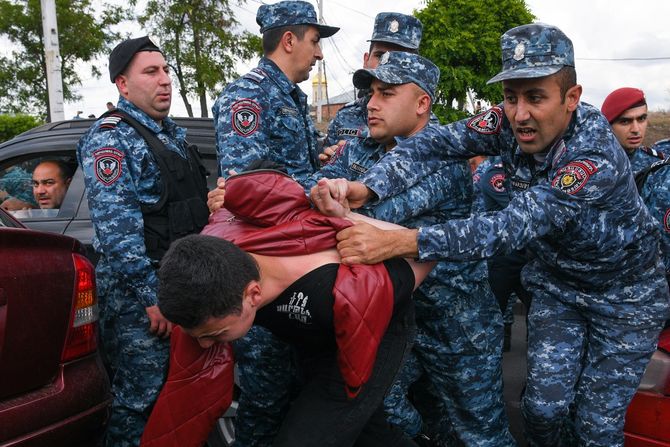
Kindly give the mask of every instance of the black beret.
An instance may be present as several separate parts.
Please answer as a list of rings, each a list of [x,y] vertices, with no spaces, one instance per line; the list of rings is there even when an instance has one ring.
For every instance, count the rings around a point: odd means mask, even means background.
[[[112,51],[109,58],[109,69],[111,82],[114,83],[117,76],[123,72],[132,59],[135,54],[142,51],[156,51],[161,52],[161,50],[150,40],[148,36],[138,38],[125,40],[118,44]]]

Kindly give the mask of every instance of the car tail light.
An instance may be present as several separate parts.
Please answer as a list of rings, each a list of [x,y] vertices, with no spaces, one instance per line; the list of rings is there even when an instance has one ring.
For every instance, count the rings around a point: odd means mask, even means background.
[[[653,355],[647,367],[638,389],[641,390],[670,395],[670,328],[666,328],[662,333],[659,339],[658,349]]]
[[[98,315],[98,309],[95,285],[95,276],[93,266],[83,255],[73,254],[75,269],[74,309],[71,317],[65,346],[62,356],[62,361],[66,362],[93,352],[97,349]]]

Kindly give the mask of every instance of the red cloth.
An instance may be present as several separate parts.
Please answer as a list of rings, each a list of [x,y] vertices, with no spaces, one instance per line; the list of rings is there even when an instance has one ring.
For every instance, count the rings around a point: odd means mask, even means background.
[[[275,171],[254,171],[229,178],[226,183],[226,208],[214,213],[201,233],[227,239],[246,251],[269,256],[289,256],[319,252],[336,246],[335,233],[353,224],[349,220],[327,217],[312,209],[301,186],[289,177]],[[204,358],[214,361],[207,352],[215,347],[204,350],[188,335],[177,329],[172,335],[172,345],[168,381],[161,392],[142,437],[142,447],[165,446],[186,447],[202,445],[216,420],[231,401],[233,385],[233,363],[228,346],[212,356],[222,356],[224,368],[212,370],[212,374],[204,374],[199,370],[208,364]],[[349,397],[355,397],[372,373],[378,347],[392,316],[394,290],[384,264],[347,266],[340,265],[333,290],[334,331],[338,348],[337,360]]]
[[[232,401],[234,382],[234,360],[231,346],[226,343],[215,344],[207,349],[201,348],[195,339],[184,333],[177,325],[173,330],[171,337],[170,365],[167,379],[151,414],[141,439],[141,447],[179,447],[200,446],[204,444],[216,421],[230,405]]]

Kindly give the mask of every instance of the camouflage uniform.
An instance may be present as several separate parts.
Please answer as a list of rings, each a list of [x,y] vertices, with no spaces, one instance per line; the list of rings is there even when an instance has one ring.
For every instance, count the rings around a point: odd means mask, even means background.
[[[432,436],[463,445],[482,446],[507,446],[516,444],[509,431],[502,391],[502,316],[486,281],[486,268],[484,262],[439,262],[414,295],[417,326],[417,334],[412,352],[385,401],[386,410],[392,423],[401,426],[411,438],[422,432],[422,416],[408,399],[409,388],[423,375],[427,378],[430,400],[421,410],[430,409],[425,419],[439,423],[439,427],[426,427]],[[376,218],[414,228],[442,223],[448,220],[469,217],[472,197],[471,171],[466,160],[447,163],[437,172],[422,179],[419,183],[395,196],[358,211]],[[368,143],[351,139],[337,155],[314,176],[355,180],[385,156],[385,146],[368,139]],[[371,75],[390,82],[379,70],[398,71],[396,58],[407,58],[420,76],[428,77],[432,67],[436,78],[424,83],[430,85],[437,83],[438,69],[431,64],[424,67],[419,64],[426,60],[408,53],[392,52],[384,63],[384,57],[377,70],[366,70]],[[396,136],[398,143],[404,139]]]
[[[155,305],[158,282],[153,261],[147,256],[144,237],[144,224],[141,206],[158,203],[162,192],[161,173],[153,154],[142,137],[125,122],[121,122],[111,129],[105,127],[110,124],[104,119],[97,121],[78,143],[77,156],[84,173],[91,218],[95,231],[93,246],[101,256],[95,270],[101,311],[101,337],[105,355],[113,373],[112,386],[114,398],[106,443],[115,446],[138,445],[146,420],[165,379],[169,354],[169,339],[162,339],[149,332],[149,320],[145,308]],[[133,104],[121,97],[118,102],[118,108],[126,112],[157,135],[167,148],[186,158],[184,139],[186,131],[168,118],[163,119],[163,128]],[[107,156],[114,159],[117,164],[106,173],[100,174],[98,161]]]
[[[625,412],[650,357],[655,350],[658,334],[669,313],[669,293],[658,251],[659,230],[636,192],[630,165],[602,114],[590,105],[579,104],[566,130],[540,161],[521,151],[501,105],[472,118],[441,127],[432,126],[398,146],[360,179],[382,200],[402,191],[440,166],[441,158],[500,154],[512,189],[512,200],[505,210],[418,229],[419,259],[478,260],[525,247],[534,255],[522,272],[522,279],[533,298],[529,316],[528,380],[521,406],[530,445],[556,446],[571,403],[575,406],[575,431],[581,445],[623,446],[623,427]],[[547,76],[574,62],[571,41],[558,29],[541,23],[514,28],[502,36],[504,71],[490,81],[512,79],[519,72],[522,78]]]
[[[37,205],[32,192],[32,174],[26,170],[21,166],[14,166],[8,170],[0,179],[0,191],[2,190],[6,191],[8,195],[5,199],[14,198],[37,207]]]
[[[666,155],[666,158],[670,156],[670,138],[666,139],[663,139],[658,141],[652,145],[653,149]]]
[[[498,157],[488,157],[479,164],[474,171],[472,176],[473,186],[473,194],[472,213],[479,213],[487,211],[484,204],[484,198],[480,184],[481,176],[485,173],[488,168],[497,162]]]
[[[288,173],[298,181],[303,181],[319,167],[317,133],[309,114],[306,94],[269,58],[263,57],[255,69],[226,86],[212,108],[215,126],[220,175],[228,176],[229,170],[243,171],[252,161],[263,159],[285,166]],[[279,430],[297,380],[290,346],[278,339],[267,330],[254,325],[246,336],[234,343],[241,392],[235,424],[236,432],[235,446],[269,446]],[[269,29],[293,25],[308,24],[319,29],[321,38],[328,37],[336,32],[338,28],[319,25],[313,5],[302,1],[284,1],[268,5],[263,5],[258,9],[256,19],[262,33]]]
[[[633,173],[635,175],[647,168],[656,162],[664,159],[668,156],[666,154],[653,148],[649,148],[642,145],[631,153],[627,152]]]
[[[660,225],[662,238],[661,241],[661,252],[665,267],[666,272],[666,276],[670,276],[670,168],[670,158],[656,163],[649,168],[648,173],[645,177],[642,185],[638,185],[640,195],[648,209]]]

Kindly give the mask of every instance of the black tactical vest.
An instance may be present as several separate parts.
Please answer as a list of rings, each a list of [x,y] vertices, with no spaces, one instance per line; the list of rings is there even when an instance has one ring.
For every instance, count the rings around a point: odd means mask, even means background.
[[[162,185],[162,193],[158,202],[150,206],[143,205],[141,209],[144,222],[144,237],[147,254],[157,265],[173,241],[189,234],[199,233],[208,221],[209,211],[206,203],[208,190],[206,180],[207,172],[202,162],[196,146],[187,144],[187,159],[172,151],[168,150],[154,133],[123,111],[116,109],[108,115],[117,116],[130,125],[142,136],[151,150],[160,168]]]

